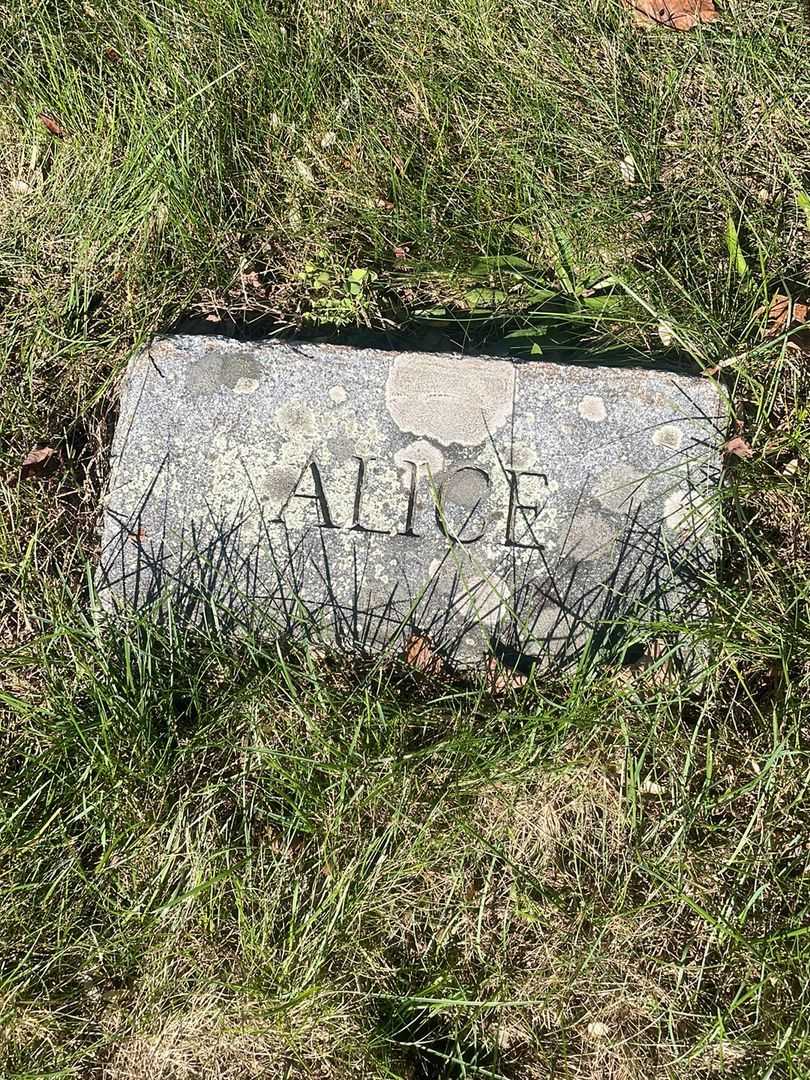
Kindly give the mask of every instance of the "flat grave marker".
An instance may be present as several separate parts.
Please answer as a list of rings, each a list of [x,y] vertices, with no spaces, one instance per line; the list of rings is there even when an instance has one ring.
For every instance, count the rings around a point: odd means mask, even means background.
[[[372,651],[399,648],[412,633],[428,635],[436,647],[458,662],[473,663],[490,653],[562,661],[622,636],[624,623],[671,615],[685,619],[701,609],[702,584],[714,568],[714,526],[725,415],[724,397],[708,379],[664,372],[439,354],[358,350],[343,346],[272,342],[244,343],[217,337],[160,338],[134,358],[127,373],[114,441],[98,581],[105,604],[141,607],[170,592],[189,617],[199,618],[214,605],[230,617],[301,632]]]

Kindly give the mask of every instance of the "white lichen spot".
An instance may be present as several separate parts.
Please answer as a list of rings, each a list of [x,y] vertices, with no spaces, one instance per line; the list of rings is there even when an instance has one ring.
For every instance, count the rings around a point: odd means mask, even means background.
[[[431,478],[439,476],[445,468],[445,458],[441,450],[426,439],[419,439],[410,443],[405,447],[395,452],[394,459],[396,465],[400,471],[400,481],[403,488],[409,489],[411,484],[412,462],[416,467],[418,480],[424,477]]]
[[[254,378],[240,377],[236,382],[232,389],[234,393],[242,395],[252,394],[259,387],[260,381],[258,378]]]
[[[329,389],[329,397],[332,402],[337,405],[343,404],[347,401],[348,395],[344,386],[338,384]]]
[[[647,496],[648,484],[645,474],[626,463],[620,462],[606,470],[596,478],[592,491],[593,495],[604,508],[617,512],[626,511],[641,504]]]
[[[653,435],[653,443],[657,446],[677,450],[681,447],[683,440],[683,432],[678,426],[670,424],[658,428]]]
[[[578,412],[581,418],[593,423],[602,423],[607,417],[607,411],[602,397],[591,395],[586,395],[580,401],[578,407]]]
[[[538,461],[538,457],[537,450],[531,444],[515,441],[511,450],[511,468],[523,471],[533,470]]]
[[[493,434],[505,425],[512,412],[514,384],[514,369],[509,363],[485,359],[413,354],[400,354],[392,363],[386,383],[386,402],[390,416],[401,431],[424,436],[446,446],[455,443],[466,446],[475,446],[489,442]]]
[[[280,433],[289,436],[303,435],[308,436],[314,436],[316,432],[316,426],[314,414],[310,408],[302,402],[294,401],[289,401],[280,406],[274,414],[274,422],[277,429]]]

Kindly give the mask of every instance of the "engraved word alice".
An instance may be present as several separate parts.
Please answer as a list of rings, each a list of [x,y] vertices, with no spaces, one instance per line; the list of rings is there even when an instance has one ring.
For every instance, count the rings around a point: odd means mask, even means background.
[[[404,460],[409,472],[408,488],[403,492],[403,513],[400,521],[387,528],[378,528],[362,523],[364,490],[375,458],[354,456],[357,466],[351,521],[340,523],[335,521],[320,466],[313,458],[305,464],[294,486],[270,524],[285,524],[284,515],[295,498],[315,507],[318,517],[318,528],[328,530],[345,530],[362,534],[394,537],[419,538],[420,534],[414,530],[417,505],[418,467],[416,462]],[[502,545],[506,547],[542,550],[542,544],[536,542],[532,533],[532,525],[546,505],[521,501],[520,483],[523,477],[533,478],[548,487],[547,475],[541,473],[504,468],[508,483],[508,499]],[[472,518],[472,511],[461,527],[456,530],[448,523],[444,500],[445,488],[449,482],[465,473],[476,473],[483,481],[484,499],[491,489],[491,479],[487,471],[478,466],[464,465],[443,473],[440,481],[431,491],[435,505],[433,516],[435,526],[451,543],[470,544],[483,540],[486,530],[485,526],[470,536],[464,533]],[[527,535],[515,530],[521,519],[526,527]],[[301,490],[307,476],[311,484],[311,490]]]

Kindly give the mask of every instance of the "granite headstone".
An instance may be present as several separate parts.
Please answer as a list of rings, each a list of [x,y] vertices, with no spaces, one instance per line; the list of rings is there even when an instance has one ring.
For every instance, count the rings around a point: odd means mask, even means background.
[[[142,606],[170,593],[189,617],[219,613],[374,651],[398,647],[413,633],[424,634],[451,657],[469,664],[489,653],[563,660],[626,635],[627,626],[662,617],[689,618],[701,609],[702,584],[715,565],[714,529],[725,407],[723,396],[709,379],[655,371],[459,355],[359,350],[339,346],[274,342],[248,343],[213,337],[171,337],[157,340],[133,359],[125,379],[114,442],[98,581],[106,607]]]

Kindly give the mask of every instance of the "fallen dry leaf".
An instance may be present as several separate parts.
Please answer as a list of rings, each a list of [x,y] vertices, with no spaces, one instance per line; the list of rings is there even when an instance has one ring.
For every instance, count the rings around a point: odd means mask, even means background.
[[[753,456],[753,451],[751,447],[743,437],[738,435],[733,437],[726,442],[723,448],[724,454],[736,456],[745,459],[751,459]]]
[[[792,314],[791,298],[781,293],[776,293],[772,297],[767,309],[761,306],[756,313],[759,317],[767,312],[767,321],[764,333],[765,339],[770,339],[779,335],[785,329]],[[796,314],[800,316],[799,321],[806,321],[807,306],[798,304]],[[800,318],[803,313],[804,318]]]
[[[666,348],[671,347],[675,342],[676,338],[674,328],[668,321],[661,321],[658,325],[657,332],[662,345]]]
[[[715,365],[704,369],[700,372],[704,376],[711,377],[719,374],[721,370],[734,366],[744,360],[746,353],[724,358]]]
[[[309,186],[314,186],[316,182],[314,173],[312,167],[306,162],[300,158],[294,156],[293,161],[293,166],[299,177]]]
[[[255,297],[264,299],[268,296],[268,290],[257,271],[252,271],[242,274],[242,280],[243,290]]]
[[[38,118],[47,130],[54,136],[60,138],[64,138],[66,133],[63,127],[53,118],[45,113],[39,113]]]
[[[608,1026],[604,1023],[600,1021],[594,1021],[587,1024],[587,1037],[595,1041],[602,1040],[608,1037],[610,1032]]]
[[[788,346],[803,352],[810,352],[810,331],[804,328],[810,317],[810,305],[800,301],[793,301],[787,294],[775,293],[767,308],[761,306],[755,314],[759,316],[768,315],[763,337],[769,340],[789,332]]]
[[[627,154],[619,163],[619,170],[623,181],[626,185],[630,186],[634,184],[636,179],[636,171],[635,160],[631,154]]]
[[[524,686],[528,680],[528,676],[514,669],[510,669],[501,664],[495,657],[489,657],[486,663],[487,680],[490,691],[494,694],[501,694]]]
[[[116,64],[120,63],[123,60],[121,55],[113,46],[108,46],[104,51],[104,57],[110,62]]]
[[[655,24],[679,31],[690,30],[700,23],[708,23],[716,21],[719,17],[713,0],[624,0],[632,9],[637,22],[647,26]]]
[[[641,795],[656,796],[664,795],[666,790],[664,786],[646,777],[639,785],[638,790]]]
[[[430,640],[426,635],[418,634],[412,634],[405,643],[404,654],[405,663],[419,670],[434,675],[440,675],[444,670],[444,661],[434,648]]]
[[[48,471],[54,463],[53,459],[56,452],[51,446],[33,448],[22,461],[20,472],[20,478],[24,480],[36,475],[42,475]]]

